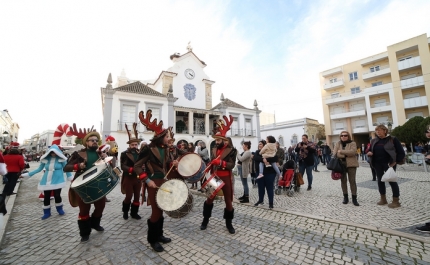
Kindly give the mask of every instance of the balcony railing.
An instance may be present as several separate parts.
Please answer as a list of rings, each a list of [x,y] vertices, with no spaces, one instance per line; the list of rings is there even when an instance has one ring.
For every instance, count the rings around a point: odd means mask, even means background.
[[[428,105],[427,98],[426,96],[423,96],[419,97],[412,98],[406,99],[404,99],[404,108],[413,108],[426,106]]]
[[[254,130],[245,129],[245,136],[254,136],[255,138],[256,134],[256,131]]]
[[[324,85],[324,89],[326,90],[342,87],[344,87],[344,83],[343,79],[338,79],[334,82],[331,82],[327,83]]]
[[[401,88],[404,89],[413,88],[421,86],[425,85],[424,84],[424,80],[423,76],[417,76],[419,77],[408,78],[410,79],[401,80]]]
[[[194,126],[194,129],[193,134],[200,135],[204,135],[205,133],[205,126]]]
[[[126,131],[125,125],[127,125],[128,129],[132,131],[133,129],[133,122],[118,122],[117,129],[117,131]],[[143,132],[147,131],[146,126],[140,123],[137,123],[137,128],[136,128],[138,132]]]
[[[368,71],[370,72],[363,73],[363,80],[371,79],[373,78],[385,76],[390,74],[391,72],[391,70],[388,65],[384,66],[381,66],[376,70],[377,69]]]
[[[401,61],[398,62],[398,69],[399,71],[402,70],[415,67],[421,65],[420,57],[418,56],[414,57],[412,57],[412,58]]]
[[[241,129],[231,129],[231,136],[243,136],[243,130]]]

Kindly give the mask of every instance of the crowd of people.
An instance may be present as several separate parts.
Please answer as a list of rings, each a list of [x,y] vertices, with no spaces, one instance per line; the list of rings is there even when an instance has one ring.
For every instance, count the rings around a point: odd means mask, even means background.
[[[251,203],[258,206],[264,203],[266,192],[270,210],[274,208],[274,192],[279,180],[283,178],[287,164],[292,164],[297,173],[307,177],[307,192],[312,190],[313,172],[318,172],[317,165],[321,163],[326,166],[335,156],[344,167],[340,183],[343,196],[343,204],[349,204],[348,182],[353,205],[359,206],[356,178],[360,158],[370,163],[373,179],[377,182],[380,198],[376,205],[388,205],[391,209],[400,207],[400,190],[397,182],[388,182],[394,196],[389,204],[386,195],[386,184],[382,180],[384,173],[390,167],[396,170],[396,164],[401,163],[405,156],[404,147],[397,138],[389,135],[388,130],[384,125],[376,126],[376,136],[366,145],[357,146],[348,131],[342,131],[339,136],[340,140],[331,147],[325,144],[317,145],[304,133],[300,142],[287,149],[282,148],[273,136],[269,136],[259,141],[256,150],[252,151],[251,142],[243,141],[240,152],[234,147],[231,140],[225,136],[231,122],[225,115],[223,124],[213,136],[215,144],[213,150],[209,150],[201,140],[195,147],[192,143],[181,142],[176,145],[172,128],[162,128],[162,122],[156,124],[150,121],[152,112],[148,111],[145,116],[142,112],[139,118],[148,129],[154,131],[154,136],[149,144],[143,142],[137,137],[136,122],[128,132],[128,148],[120,154],[119,164],[117,160],[117,152],[107,164],[114,169],[118,164],[122,171],[121,180],[121,192],[125,195],[122,204],[122,217],[126,220],[130,217],[139,221],[142,217],[138,213],[140,207],[145,201],[151,208],[151,214],[147,222],[148,230],[147,241],[155,251],[160,252],[164,250],[162,245],[171,242],[170,238],[165,237],[163,231],[164,222],[163,211],[156,202],[156,195],[160,187],[168,180],[181,177],[176,170],[181,156],[192,153],[197,154],[205,166],[225,184],[219,190],[224,198],[225,206],[223,216],[228,233],[235,234],[233,223],[235,212],[233,205],[234,183],[233,168],[237,167],[237,173],[243,187],[243,195],[237,199],[242,203]],[[14,188],[20,177],[31,177],[43,171],[43,175],[39,181],[38,188],[44,195],[42,221],[51,216],[51,194],[53,194],[56,209],[59,215],[64,215],[61,191],[66,185],[67,181],[73,181],[84,174],[98,162],[112,155],[106,145],[98,146],[102,136],[97,132],[90,130],[78,130],[74,128],[71,132],[82,140],[84,148],[66,157],[57,145],[52,145],[45,154],[40,157],[40,166],[31,172],[24,171],[26,165],[23,155],[19,152],[19,143],[12,143],[4,153],[0,153],[0,174],[4,176],[5,186],[2,193],[3,197],[14,195]],[[101,232],[105,229],[100,225],[107,200],[105,196],[88,204],[74,189],[69,189],[69,199],[73,207],[79,207],[78,225],[81,242],[88,241],[92,229]],[[203,218],[200,229],[206,230],[212,215],[214,196],[208,196],[203,205]],[[253,187],[258,187],[258,201],[250,202],[249,177]],[[203,177],[191,185],[191,189],[197,189],[198,182],[203,193],[202,184],[207,180]],[[430,232],[430,222],[416,228],[423,232]],[[430,158],[429,146],[423,146],[426,156]],[[425,133],[430,140],[430,127]],[[91,214],[91,206],[95,208]]]

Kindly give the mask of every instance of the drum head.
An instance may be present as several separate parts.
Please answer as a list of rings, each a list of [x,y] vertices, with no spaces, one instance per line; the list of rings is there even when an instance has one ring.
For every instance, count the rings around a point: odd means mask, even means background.
[[[173,179],[167,181],[161,185],[157,192],[156,197],[156,201],[158,205],[162,210],[167,211],[174,211],[181,208],[184,205],[188,198],[189,192],[187,185],[182,181],[177,179]]]
[[[87,170],[81,175],[75,179],[71,185],[71,188],[77,187],[89,181],[99,175],[102,171],[106,169],[106,164],[102,163],[104,164],[94,166]]]
[[[179,172],[179,174],[186,178],[195,175],[198,171],[199,173],[201,166],[202,168],[202,161],[201,157],[197,154],[191,153],[192,154],[187,154],[183,156],[179,159],[177,171]]]

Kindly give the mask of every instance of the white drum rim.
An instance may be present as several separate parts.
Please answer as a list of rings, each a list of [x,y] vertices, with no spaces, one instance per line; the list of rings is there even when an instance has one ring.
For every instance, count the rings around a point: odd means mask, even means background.
[[[103,168],[103,170],[101,171],[97,170],[98,173],[101,173],[105,169],[107,168],[106,164],[100,164],[102,165],[97,165],[92,167],[76,178],[71,185],[71,188],[78,187],[81,185],[86,183],[93,179],[96,176],[99,174],[88,177],[85,179],[83,179],[83,177],[96,168]]]
[[[187,202],[189,193],[190,193],[187,185],[183,181],[176,179],[172,179],[163,183],[158,190],[156,196],[156,202],[159,207],[163,210],[169,212],[174,211],[179,209]],[[176,187],[182,186],[181,190],[173,190],[173,185],[177,185]],[[179,191],[182,196],[182,192],[187,195],[182,198],[178,197],[178,191]],[[174,193],[169,193],[161,189],[171,190]]]
[[[184,177],[190,177],[194,175],[200,171],[203,162],[201,158],[198,154],[193,153],[189,153],[182,156],[178,161],[178,165],[177,170],[180,175]],[[184,162],[194,156],[197,157],[200,163],[191,163],[185,167],[186,166],[182,166],[181,161],[183,160]],[[191,166],[195,166],[193,165],[198,165],[198,167],[192,174],[188,174],[191,173],[186,169],[190,169]],[[195,168],[191,169],[194,170],[194,169]],[[188,155],[188,159],[187,157]]]

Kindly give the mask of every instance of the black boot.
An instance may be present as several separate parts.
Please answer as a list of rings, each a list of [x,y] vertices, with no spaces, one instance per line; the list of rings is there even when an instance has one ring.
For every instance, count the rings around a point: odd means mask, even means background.
[[[244,196],[244,198],[239,202],[242,203],[249,203],[249,196]]]
[[[240,201],[243,200],[245,196],[246,195],[243,195],[237,199]]]
[[[130,216],[135,219],[139,220],[142,218],[140,217],[142,216],[138,215],[138,212],[139,206],[138,206],[133,203],[131,205]]]
[[[357,200],[357,195],[352,195],[352,201],[355,206],[359,206],[359,204]]]
[[[97,230],[95,231],[103,232],[104,230],[104,228],[100,226],[101,216],[99,217],[93,217],[93,216],[90,218],[91,222],[91,228]]]
[[[205,230],[207,227],[208,221],[209,223],[209,217],[210,219],[213,207],[213,204],[207,204],[205,200],[203,207],[203,216],[204,218],[202,223],[200,227],[201,230]]]
[[[161,244],[157,242],[159,234],[158,225],[158,220],[156,223],[152,223],[149,218],[147,221],[148,225],[148,230],[147,239],[151,246],[156,252],[160,252],[164,251],[164,249],[161,245]]]
[[[344,194],[344,199],[342,203],[344,204],[348,204],[349,202],[348,194]]]
[[[129,218],[128,213],[128,212],[130,209],[130,205],[132,204],[129,204],[131,203],[127,204],[123,202],[122,205],[123,217],[126,221]]]
[[[78,225],[80,233],[81,238],[81,242],[86,242],[90,239],[89,238],[91,231],[91,219],[89,218],[85,220],[78,220]]]
[[[172,239],[164,237],[163,232],[164,221],[164,217],[161,217],[158,222],[158,229],[159,233],[158,242],[164,243],[168,243],[172,241],[170,240]]]
[[[233,211],[229,211],[226,209],[224,209],[224,218],[226,221],[226,226],[230,234],[234,234],[235,232],[235,230],[232,225],[232,220],[234,217],[234,209],[231,210]]]

